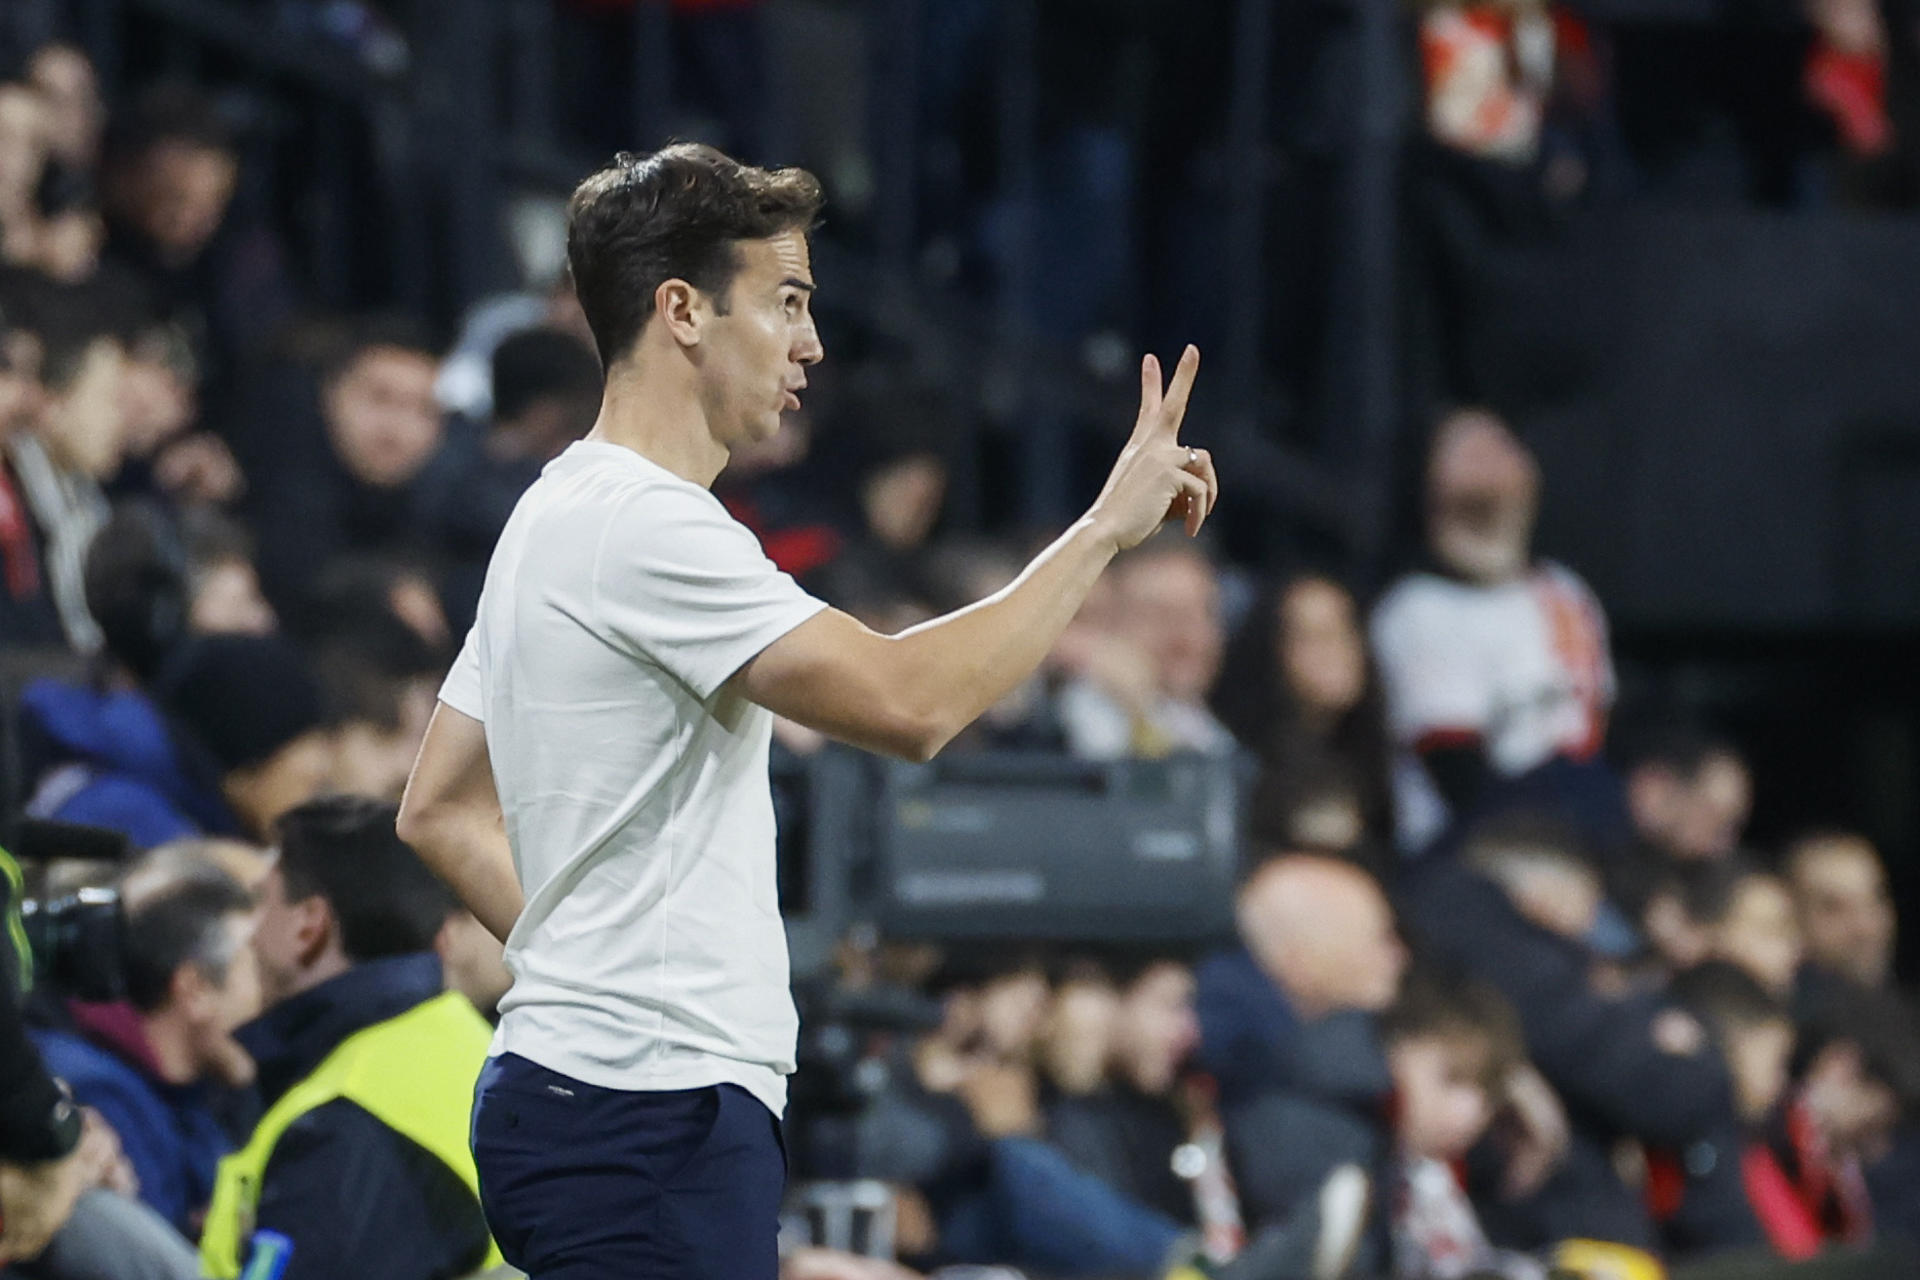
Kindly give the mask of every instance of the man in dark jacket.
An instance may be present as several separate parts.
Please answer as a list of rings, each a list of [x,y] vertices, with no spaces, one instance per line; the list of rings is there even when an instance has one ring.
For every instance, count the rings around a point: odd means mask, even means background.
[[[436,545],[446,553],[445,593],[452,622],[458,632],[470,625],[492,551],[517,502],[548,462],[591,429],[601,402],[601,369],[592,348],[568,333],[536,327],[508,336],[492,356],[493,422],[483,430],[458,420],[450,426],[446,446],[422,475],[418,486],[421,517]]]
[[[0,960],[0,1117],[0,1270],[13,1261],[37,1259],[50,1275],[115,1275],[130,1280],[192,1280],[197,1274],[192,1251],[167,1223],[143,1205],[107,1188],[120,1155],[113,1132],[95,1116],[85,1116],[46,1068],[27,1033],[19,997],[33,972],[20,914],[22,881],[18,865],[0,848]]]
[[[1486,1225],[1518,1248],[1572,1235],[1586,1235],[1644,1246],[1653,1242],[1647,1211],[1608,1168],[1607,1151],[1620,1138],[1635,1139],[1654,1152],[1671,1153],[1689,1177],[1684,1213],[1667,1224],[1668,1246],[1682,1254],[1761,1244],[1760,1230],[1744,1197],[1739,1168],[1740,1139],[1729,1080],[1697,1023],[1656,996],[1602,995],[1591,983],[1592,958],[1583,946],[1527,919],[1492,880],[1452,859],[1428,859],[1408,870],[1401,880],[1400,906],[1408,928],[1438,960],[1481,980],[1503,993],[1519,1013],[1529,1056],[1563,1099],[1573,1126],[1573,1147],[1562,1173],[1532,1200]]]
[[[1386,1106],[1392,1085],[1373,1019],[1394,1000],[1407,962],[1386,898],[1373,878],[1357,866],[1332,858],[1290,854],[1274,858],[1257,870],[1241,890],[1237,909],[1242,945],[1212,956],[1197,970],[1201,1064],[1218,1082],[1232,1161],[1249,1227],[1283,1219],[1312,1194],[1333,1168],[1348,1162],[1374,1169],[1389,1147]]]
[[[202,1244],[203,1269],[216,1280],[237,1278],[248,1254],[268,1247],[290,1253],[282,1280],[444,1280],[499,1263],[479,1204],[477,1178],[467,1143],[467,1114],[492,1033],[463,995],[445,991],[432,943],[446,915],[447,893],[395,834],[392,806],[340,796],[311,802],[288,813],[280,822],[279,861],[265,881],[255,946],[271,1008],[239,1035],[257,1063],[262,1119],[245,1147],[222,1163]]]
[[[281,616],[297,627],[310,620],[316,574],[345,555],[430,551],[419,513],[420,482],[445,439],[445,423],[433,391],[439,361],[427,336],[415,325],[399,318],[377,317],[363,322],[339,347],[321,370],[317,388],[299,372],[290,373],[272,395],[293,401],[268,407],[286,425],[270,437],[236,444],[250,479],[249,514],[259,540],[258,563],[262,586]]]

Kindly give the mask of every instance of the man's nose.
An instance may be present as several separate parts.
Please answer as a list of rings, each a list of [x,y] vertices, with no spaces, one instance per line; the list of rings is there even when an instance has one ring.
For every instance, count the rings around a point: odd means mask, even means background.
[[[824,348],[815,325],[809,322],[799,336],[793,355],[795,362],[804,365],[818,364],[824,357]]]

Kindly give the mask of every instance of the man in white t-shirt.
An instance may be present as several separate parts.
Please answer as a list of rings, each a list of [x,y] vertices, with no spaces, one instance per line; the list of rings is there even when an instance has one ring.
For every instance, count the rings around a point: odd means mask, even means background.
[[[1490,783],[1527,774],[1558,758],[1581,766],[1598,760],[1615,688],[1605,616],[1589,587],[1567,567],[1531,556],[1540,477],[1534,459],[1503,421],[1488,411],[1468,408],[1451,414],[1436,430],[1427,475],[1429,549],[1435,566],[1398,579],[1376,607],[1370,627],[1394,745],[1398,837],[1403,847],[1419,851],[1481,802]]]
[[[1218,493],[1210,458],[1177,440],[1199,357],[1189,348],[1165,391],[1157,361],[1146,358],[1138,424],[1094,507],[1007,588],[977,605],[889,638],[812,599],[776,568],[708,490],[734,448],[772,437],[823,353],[810,312],[808,234],[820,207],[819,184],[802,170],[755,170],[704,146],[678,145],[644,158],[625,155],[581,184],[570,201],[569,262],[608,377],[595,429],[549,465],[510,517],[489,567],[476,623],[444,688],[401,811],[401,832],[506,946],[514,981],[476,1102],[473,1134],[484,1208],[506,1258],[535,1277],[772,1277],[784,1164],[777,1133],[797,1032],[777,897],[767,755],[774,714],[868,749],[923,761],[1033,672],[1112,557],[1177,516],[1195,533]]]

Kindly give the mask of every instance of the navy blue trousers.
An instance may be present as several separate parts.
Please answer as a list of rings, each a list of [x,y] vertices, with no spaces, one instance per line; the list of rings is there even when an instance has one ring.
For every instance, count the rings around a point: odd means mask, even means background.
[[[733,1084],[670,1092],[632,1092],[595,1087],[508,1053],[488,1062],[478,1084],[471,1133],[485,1217],[507,1261],[537,1280],[773,1280],[778,1272],[777,1233],[786,1162],[777,1120],[759,1100]]]

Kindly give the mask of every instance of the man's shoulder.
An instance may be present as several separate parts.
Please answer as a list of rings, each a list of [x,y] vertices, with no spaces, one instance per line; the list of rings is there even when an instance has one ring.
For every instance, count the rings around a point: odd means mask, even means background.
[[[684,534],[692,527],[749,533],[710,491],[679,478],[636,455],[629,459],[594,456],[579,458],[565,455],[549,464],[523,496],[510,523],[536,527],[547,534],[564,528],[576,534],[592,530],[605,534],[618,531],[618,545],[634,549],[662,545],[652,532]]]
[[[1468,584],[1429,570],[1416,570],[1404,574],[1393,581],[1381,595],[1373,610],[1372,621],[1376,629],[1421,624],[1468,601],[1474,593]]]
[[[87,1106],[133,1106],[165,1109],[166,1103],[156,1082],[117,1054],[73,1031],[37,1030],[31,1035],[50,1073],[66,1081],[78,1101]]]

